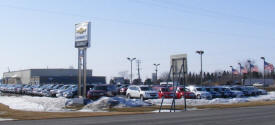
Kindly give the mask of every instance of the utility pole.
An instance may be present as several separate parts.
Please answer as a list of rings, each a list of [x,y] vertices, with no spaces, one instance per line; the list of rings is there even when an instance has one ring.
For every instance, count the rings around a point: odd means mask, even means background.
[[[133,81],[132,80],[132,62],[137,58],[131,58],[127,57],[127,61],[128,59],[130,61],[131,69],[131,76],[130,74],[131,79],[129,80],[131,80],[130,83],[131,85]]]
[[[137,67],[138,74],[138,78],[139,82],[141,82],[140,73],[140,69],[141,71],[140,66],[141,60],[136,60],[137,65],[138,69]]]

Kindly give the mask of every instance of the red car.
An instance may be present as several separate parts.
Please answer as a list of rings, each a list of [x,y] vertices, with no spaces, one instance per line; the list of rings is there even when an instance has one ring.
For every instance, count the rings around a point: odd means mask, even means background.
[[[159,99],[160,98],[164,97],[165,98],[173,98],[173,92],[171,91],[167,88],[165,88],[161,87],[160,89],[159,87],[158,94]]]
[[[178,87],[176,93],[176,98],[178,99],[183,98],[183,96],[185,92],[185,95],[186,99],[195,99],[196,98],[195,94],[186,88],[185,91],[184,93],[184,91],[184,87]]]

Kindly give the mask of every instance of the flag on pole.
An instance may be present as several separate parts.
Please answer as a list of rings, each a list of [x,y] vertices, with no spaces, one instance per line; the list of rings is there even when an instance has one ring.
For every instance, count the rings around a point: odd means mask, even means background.
[[[258,72],[259,71],[257,66],[256,66],[252,64],[250,65],[251,67],[251,72]]]
[[[245,67],[241,66],[241,73],[245,73],[243,74],[248,73],[247,69]]]
[[[232,68],[232,72],[234,75],[238,75],[239,73],[236,69]]]
[[[264,69],[267,70],[273,70],[274,68],[273,64],[269,63],[265,61],[264,64]]]

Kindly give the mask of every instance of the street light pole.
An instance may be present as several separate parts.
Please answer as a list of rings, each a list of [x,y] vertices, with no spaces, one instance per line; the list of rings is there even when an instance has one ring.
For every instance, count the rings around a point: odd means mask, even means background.
[[[137,58],[131,58],[127,57],[127,58],[130,62],[131,68],[131,75],[130,73],[131,77],[130,75],[131,79],[130,83],[131,85],[133,81],[132,80],[132,62]]]
[[[158,70],[158,66],[161,64],[152,64],[157,68],[155,69],[156,73],[156,83],[158,81],[157,76],[158,78],[157,74]]]
[[[195,52],[198,53],[200,55],[201,59],[201,65],[200,78],[201,76],[200,81],[201,86],[202,84],[202,79],[203,81],[202,76],[203,72],[202,74],[203,70],[202,72],[202,56],[204,53],[204,51],[200,50]]]
[[[246,61],[249,63],[249,75],[250,77],[249,76],[250,82],[249,83],[251,86],[251,61],[250,60]]]
[[[231,80],[233,83],[233,66],[229,66],[231,67]]]
[[[265,86],[265,57],[261,57],[262,60],[264,61],[263,66],[263,77],[264,81],[263,85]]]

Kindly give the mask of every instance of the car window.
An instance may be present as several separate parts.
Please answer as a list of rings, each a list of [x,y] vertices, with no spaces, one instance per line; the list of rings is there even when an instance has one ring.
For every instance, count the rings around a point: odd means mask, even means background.
[[[139,88],[143,91],[149,91],[153,89],[149,87],[148,87],[141,87]]]
[[[95,85],[94,90],[106,90],[107,92],[107,86],[96,86]]]

